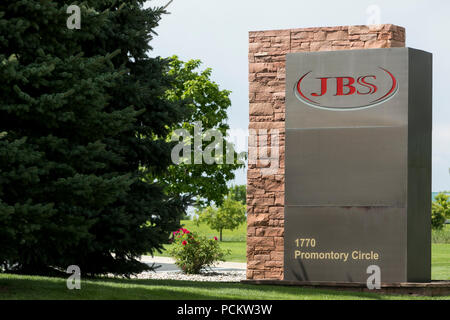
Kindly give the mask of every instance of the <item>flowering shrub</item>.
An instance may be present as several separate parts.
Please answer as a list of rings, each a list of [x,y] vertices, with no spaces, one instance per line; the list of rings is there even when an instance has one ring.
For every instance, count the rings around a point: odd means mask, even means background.
[[[220,247],[216,237],[209,239],[196,233],[183,228],[182,228],[177,231],[173,232],[173,245],[169,250],[169,254],[175,259],[175,263],[184,273],[191,274],[198,274],[203,269],[211,266],[218,261],[224,261],[224,256],[230,252],[226,251],[223,251]]]

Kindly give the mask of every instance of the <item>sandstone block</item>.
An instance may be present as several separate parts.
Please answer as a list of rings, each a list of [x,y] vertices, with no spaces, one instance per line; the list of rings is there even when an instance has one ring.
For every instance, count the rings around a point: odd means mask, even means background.
[[[270,237],[258,237],[254,236],[256,237],[251,237],[247,242],[248,244],[253,245],[256,247],[274,247],[274,238]]]
[[[250,103],[249,111],[250,115],[272,115],[273,113],[273,108],[271,103]]]
[[[350,35],[359,34],[366,34],[370,31],[368,26],[349,26],[348,30],[348,34]]]
[[[328,32],[326,36],[326,40],[347,40],[348,36],[348,32],[342,31],[331,31],[333,32]]]
[[[261,226],[266,225],[269,221],[269,215],[267,214],[256,214],[256,213],[247,216],[247,223],[249,227],[257,226]]]
[[[327,34],[325,31],[319,31],[315,33],[314,34],[313,39],[316,41],[321,41],[326,40]]]

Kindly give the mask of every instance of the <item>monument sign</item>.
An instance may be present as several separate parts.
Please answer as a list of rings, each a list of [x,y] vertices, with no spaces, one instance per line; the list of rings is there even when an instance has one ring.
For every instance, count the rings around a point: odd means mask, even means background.
[[[382,49],[287,53],[286,58],[286,87],[285,198],[284,233],[284,280],[342,282],[365,282],[368,277],[367,268],[373,265],[380,267],[382,282],[430,282],[431,268],[431,228],[430,224],[431,186],[432,74],[432,57],[430,53],[408,48],[387,48]]]

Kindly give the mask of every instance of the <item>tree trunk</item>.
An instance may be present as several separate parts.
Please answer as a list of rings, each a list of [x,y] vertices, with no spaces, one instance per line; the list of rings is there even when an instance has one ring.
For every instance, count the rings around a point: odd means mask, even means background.
[[[220,229],[219,234],[220,240],[222,243],[222,229]]]

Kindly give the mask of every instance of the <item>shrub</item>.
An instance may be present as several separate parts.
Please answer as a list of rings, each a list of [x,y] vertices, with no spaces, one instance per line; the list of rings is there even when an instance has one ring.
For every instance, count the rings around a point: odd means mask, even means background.
[[[443,210],[442,211],[442,206],[437,203],[433,202],[432,205],[432,215],[431,219],[432,229],[438,230],[442,229],[446,220],[445,217]]]
[[[439,230],[433,230],[432,233],[432,242],[435,243],[450,244],[450,225],[445,225],[443,229]]]
[[[173,244],[168,251],[171,256],[175,259],[175,263],[185,274],[197,274],[206,268],[212,266],[219,261],[224,261],[225,255],[229,254],[229,251],[223,251],[220,247],[216,237],[209,239],[204,236],[201,236],[196,233],[183,228],[173,233]]]
[[[439,193],[435,198],[435,201],[433,201],[432,206],[432,228],[437,230],[441,230],[443,227],[446,220],[446,219],[450,217],[450,205],[449,196],[443,193]]]
[[[192,220],[192,218],[189,214],[185,213],[181,216],[181,220]]]

